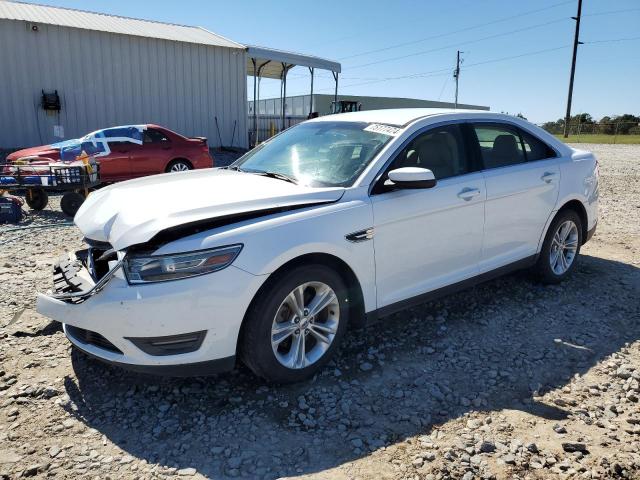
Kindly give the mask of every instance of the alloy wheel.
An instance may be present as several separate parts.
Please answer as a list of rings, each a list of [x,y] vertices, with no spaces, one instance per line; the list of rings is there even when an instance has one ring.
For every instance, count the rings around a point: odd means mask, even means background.
[[[561,275],[568,271],[572,264],[577,253],[579,237],[576,224],[572,220],[568,220],[560,224],[553,237],[550,252],[549,260],[551,268],[556,275]]]
[[[289,369],[302,369],[317,362],[326,352],[330,347],[336,335],[340,318],[340,307],[338,298],[333,289],[323,282],[308,282],[298,286],[286,296],[276,312],[271,329],[271,342],[273,351],[278,362]]]
[[[186,164],[182,162],[178,162],[174,164],[170,167],[170,172],[175,172],[186,171],[190,170],[189,166]]]

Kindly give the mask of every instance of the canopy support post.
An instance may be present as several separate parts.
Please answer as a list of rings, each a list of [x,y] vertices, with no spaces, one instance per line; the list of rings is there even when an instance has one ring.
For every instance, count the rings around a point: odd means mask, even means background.
[[[286,105],[286,93],[287,75],[288,71],[292,66],[282,62],[282,68],[281,91],[281,98],[282,100],[281,105],[282,109],[281,114],[281,120],[282,126],[281,131],[285,129]]]
[[[314,67],[308,67],[310,71],[311,77],[310,93],[309,110],[309,118],[310,118],[313,111],[313,97],[314,77]]]
[[[282,131],[286,128],[285,124],[286,114],[286,97],[287,75],[289,70],[295,66],[295,65],[282,62],[281,87],[281,94],[282,102],[281,106],[282,108],[281,113]]]
[[[338,85],[339,74],[340,73],[333,71],[332,72],[335,82],[334,102],[334,107],[337,108]]]
[[[258,129],[259,126],[257,117],[259,112],[260,90],[261,77],[263,69],[271,62],[269,60],[265,62],[258,66],[256,71],[256,63],[255,59],[252,59],[253,64],[254,68],[254,119],[255,137],[255,141],[254,146],[258,144],[259,140],[259,136]],[[257,88],[256,85],[256,74],[257,76]]]
[[[255,146],[257,143],[257,107],[258,109],[257,100],[257,77],[258,73],[256,67],[256,59],[252,57],[253,73],[253,123],[254,127],[253,132],[253,138],[251,139],[252,145],[250,146]]]

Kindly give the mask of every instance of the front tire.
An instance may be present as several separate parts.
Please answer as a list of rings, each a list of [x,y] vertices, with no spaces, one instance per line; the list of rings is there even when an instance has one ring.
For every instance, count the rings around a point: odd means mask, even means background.
[[[574,210],[565,210],[558,213],[550,225],[535,268],[538,277],[543,283],[552,284],[559,283],[571,275],[576,266],[581,246],[583,242],[582,233],[582,222],[580,217]]]
[[[259,294],[247,314],[240,343],[240,355],[244,363],[257,375],[269,381],[280,383],[289,383],[304,380],[316,374],[331,359],[339,345],[346,330],[349,317],[348,290],[341,276],[331,269],[322,265],[309,265],[297,267],[279,276]]]

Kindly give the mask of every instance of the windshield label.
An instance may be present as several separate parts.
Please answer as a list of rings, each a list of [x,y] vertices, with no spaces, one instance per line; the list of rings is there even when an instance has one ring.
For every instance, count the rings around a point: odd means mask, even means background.
[[[371,124],[363,130],[369,132],[378,133],[390,136],[396,136],[400,132],[400,128],[388,125],[380,124]]]

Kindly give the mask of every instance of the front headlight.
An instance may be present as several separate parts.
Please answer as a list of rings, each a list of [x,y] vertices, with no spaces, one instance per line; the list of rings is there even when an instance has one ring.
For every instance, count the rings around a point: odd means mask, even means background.
[[[124,269],[129,284],[136,284],[167,281],[186,278],[210,273],[224,269],[232,263],[241,251],[243,245],[232,245],[225,247],[182,253],[163,255],[139,256],[134,255],[125,257]]]

